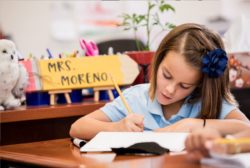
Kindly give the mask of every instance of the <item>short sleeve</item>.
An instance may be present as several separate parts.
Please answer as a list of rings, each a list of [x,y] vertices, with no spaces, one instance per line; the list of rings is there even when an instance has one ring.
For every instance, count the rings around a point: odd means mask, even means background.
[[[120,97],[120,96],[118,97],[114,100],[112,102],[108,103],[103,107],[100,110],[104,112],[113,122],[118,121],[122,119],[127,115],[125,106],[124,105]],[[124,91],[123,90],[123,95],[125,98],[128,103],[128,100],[129,96],[128,96],[131,91],[131,89],[129,88]]]
[[[149,114],[147,106],[149,98],[148,89],[149,91],[149,84],[141,84],[133,86],[132,86],[128,88],[123,91],[123,95],[128,105],[134,113],[137,113],[145,116],[149,116]],[[120,120],[126,117],[128,114],[127,110],[120,97],[117,97],[116,99],[111,102],[106,104],[105,106],[100,109],[102,111],[108,116],[111,121],[115,122]]]
[[[232,104],[231,104],[224,100],[223,99],[221,112],[219,118],[219,119],[223,119],[233,110],[238,108],[234,105]]]

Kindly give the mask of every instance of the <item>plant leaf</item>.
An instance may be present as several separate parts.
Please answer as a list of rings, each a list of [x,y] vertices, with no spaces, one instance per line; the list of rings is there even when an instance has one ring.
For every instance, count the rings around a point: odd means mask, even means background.
[[[169,4],[162,4],[162,6],[161,4],[159,8],[161,12],[169,11],[170,10],[174,12],[175,12],[175,9]]]
[[[149,3],[149,8],[148,6],[149,10],[153,9],[156,5],[151,3]]]
[[[173,25],[175,24],[170,23],[166,23],[165,26],[170,29],[172,29],[177,26]]]

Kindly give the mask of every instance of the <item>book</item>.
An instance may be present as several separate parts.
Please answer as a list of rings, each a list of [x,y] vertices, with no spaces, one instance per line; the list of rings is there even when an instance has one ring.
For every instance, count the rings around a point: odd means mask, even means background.
[[[158,132],[154,132],[146,131],[144,132],[101,132],[99,133],[82,147],[80,149],[81,152],[110,152],[112,147],[113,148],[119,148],[123,147],[125,148],[132,145],[136,143],[145,142],[155,142],[159,144],[161,146],[168,149],[172,152],[179,152],[185,149],[185,145],[184,143],[188,133],[174,133]]]
[[[242,153],[230,155],[228,154],[224,154],[210,153],[211,157],[209,158],[205,158],[201,160],[201,163],[206,165],[218,167],[225,168],[223,167],[230,168],[250,168],[250,160],[249,162],[250,157],[250,153]]]

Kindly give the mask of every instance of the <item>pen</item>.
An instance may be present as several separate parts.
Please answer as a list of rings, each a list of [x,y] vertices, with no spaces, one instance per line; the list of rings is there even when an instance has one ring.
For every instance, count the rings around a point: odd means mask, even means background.
[[[49,56],[48,58],[50,59],[54,57],[53,56],[48,48],[46,49]]]
[[[28,55],[28,60],[32,60],[33,56],[31,53]]]
[[[215,141],[215,143],[222,144],[240,144],[247,143],[248,144],[249,143],[250,145],[250,138],[240,138],[238,139],[219,139]]]
[[[86,144],[87,142],[88,141],[76,138],[72,138],[71,140],[73,144],[80,148]]]
[[[110,73],[110,77],[118,93],[121,98],[122,101],[125,106],[125,107],[130,115],[132,113],[132,111],[128,105],[120,89],[115,80]]]
[[[77,54],[80,52],[77,50],[75,51],[74,52],[72,56],[74,57],[77,57]]]

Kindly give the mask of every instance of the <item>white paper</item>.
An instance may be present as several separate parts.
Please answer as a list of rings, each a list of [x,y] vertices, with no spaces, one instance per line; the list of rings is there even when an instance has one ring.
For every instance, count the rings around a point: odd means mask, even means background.
[[[162,146],[163,147],[167,148],[172,152],[178,152],[182,151],[185,147],[184,143],[188,133],[177,133],[155,132],[149,132],[145,131],[147,132],[101,132],[99,133],[85,145],[81,148],[80,149],[81,152],[102,152],[111,151],[111,148],[127,147],[136,143],[143,142],[155,142]]]
[[[250,160],[249,162],[250,157],[250,153],[245,153],[230,155],[225,155],[212,153],[211,156],[211,158],[205,158],[201,160],[201,163],[204,164],[212,166],[220,167],[225,168],[223,167],[232,168],[250,168]]]

